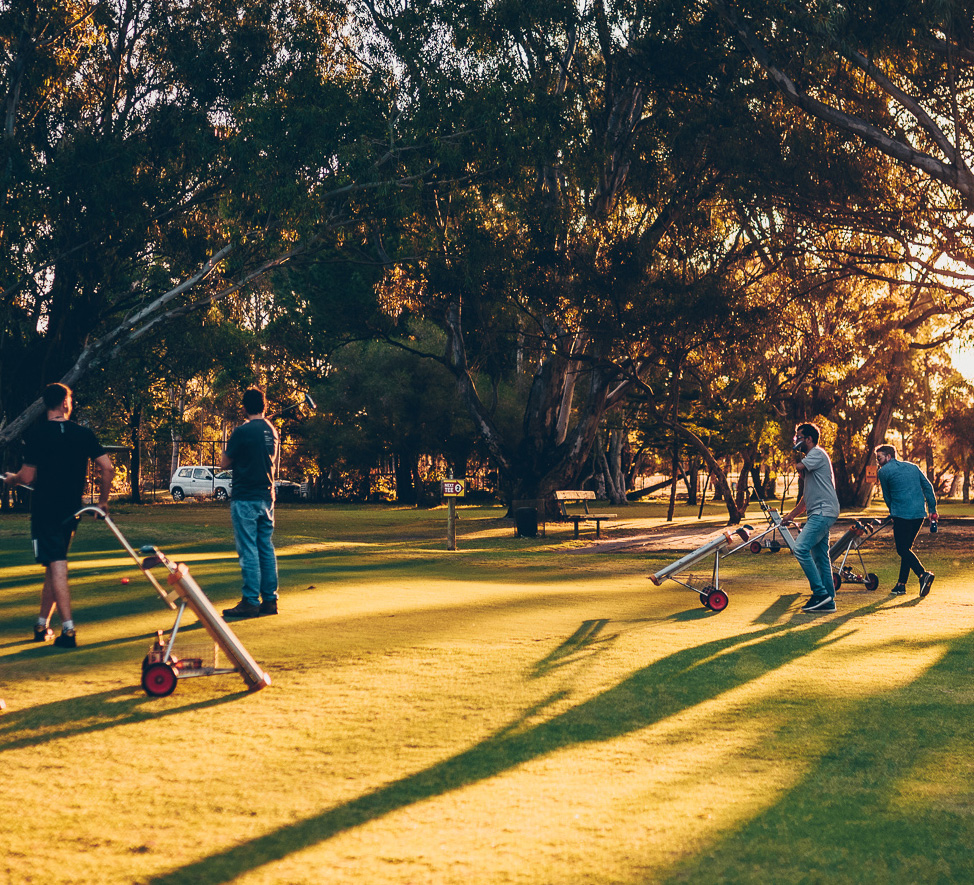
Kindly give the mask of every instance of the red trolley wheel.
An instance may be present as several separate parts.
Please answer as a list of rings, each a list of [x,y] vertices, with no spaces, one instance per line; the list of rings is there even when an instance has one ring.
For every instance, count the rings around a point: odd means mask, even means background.
[[[866,575],[865,588],[869,591],[875,591],[879,585],[879,577],[874,573],[870,573]]]
[[[155,697],[164,697],[170,695],[175,690],[177,682],[177,674],[173,667],[166,663],[158,662],[147,666],[144,670],[141,682],[143,688],[148,695]]]
[[[713,589],[708,597],[707,605],[712,611],[717,612],[723,611],[728,606],[728,595],[719,589]]]
[[[842,584],[842,578],[841,574],[837,571],[833,571],[832,575],[833,579],[834,591],[838,591]]]
[[[752,541],[749,546],[750,551],[755,554],[760,553],[762,549],[762,544],[758,541]]]

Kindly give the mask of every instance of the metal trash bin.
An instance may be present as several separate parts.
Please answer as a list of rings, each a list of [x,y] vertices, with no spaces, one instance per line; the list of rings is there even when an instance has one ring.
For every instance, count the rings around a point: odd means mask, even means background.
[[[538,534],[538,512],[536,507],[525,507],[515,508],[514,514],[516,537],[526,537],[535,538]]]

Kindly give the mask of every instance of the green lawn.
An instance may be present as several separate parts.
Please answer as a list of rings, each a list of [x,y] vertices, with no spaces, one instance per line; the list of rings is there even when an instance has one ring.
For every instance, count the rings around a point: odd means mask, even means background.
[[[173,883],[531,883],[535,885],[682,882],[969,882],[974,839],[973,602],[967,594],[974,549],[948,527],[920,538],[920,554],[938,577],[929,599],[887,596],[896,574],[888,537],[863,551],[882,588],[874,594],[854,585],[840,590],[838,614],[814,617],[798,612],[808,586],[789,554],[740,554],[721,563],[731,604],[720,615],[704,610],[694,594],[669,581],[656,589],[645,576],[685,552],[591,552],[590,535],[573,542],[570,527],[550,526],[546,538],[518,541],[500,509],[461,507],[456,552],[446,551],[446,510],[280,507],[277,539],[282,579],[281,616],[237,623],[233,629],[274,682],[251,695],[238,675],[182,680],[170,698],[149,699],[139,687],[140,663],[157,631],[173,619],[104,525],[86,521],[72,551],[72,582],[80,648],[69,652],[27,641],[36,610],[39,568],[30,559],[26,517],[0,516],[0,763],[0,883]],[[151,542],[186,564],[219,609],[239,599],[239,574],[226,507],[186,503],[115,511],[116,522],[136,546]],[[661,521],[660,504],[628,508],[606,536],[646,532]],[[182,630],[176,653],[212,649],[200,629]],[[722,514],[708,505],[706,524],[719,529]]]

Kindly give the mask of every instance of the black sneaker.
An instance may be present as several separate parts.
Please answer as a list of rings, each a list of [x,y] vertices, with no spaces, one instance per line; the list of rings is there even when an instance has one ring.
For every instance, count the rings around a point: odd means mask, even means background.
[[[35,626],[33,641],[38,642],[47,642],[53,640],[55,636],[54,631],[48,626]]]
[[[75,630],[73,630],[64,631],[54,639],[54,645],[63,648],[77,648],[77,643]]]
[[[906,590],[905,585],[901,584],[897,584],[890,591],[891,595],[897,596],[906,595]],[[921,596],[922,594],[922,578],[921,580]]]
[[[935,576],[932,572],[925,571],[920,579],[920,587],[919,596],[922,598],[927,596],[933,583]]]
[[[260,609],[258,605],[252,604],[242,600],[237,605],[232,608],[223,610],[222,614],[226,618],[233,618],[240,619],[257,617],[260,613]]]
[[[273,600],[268,600],[262,601],[259,607],[259,613],[261,616],[268,615],[278,615],[278,610],[277,599]]]
[[[833,598],[829,596],[813,596],[802,609],[802,612],[811,613],[809,612],[820,613],[834,613],[836,610],[835,602]]]

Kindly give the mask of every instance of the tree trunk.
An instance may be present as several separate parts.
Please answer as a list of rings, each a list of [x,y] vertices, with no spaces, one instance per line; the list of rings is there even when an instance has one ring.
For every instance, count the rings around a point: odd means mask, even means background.
[[[680,469],[679,450],[679,435],[674,430],[671,463],[671,472],[672,480],[667,517],[667,522],[671,522],[674,518],[675,508],[676,491]],[[672,377],[673,389],[672,422],[671,426],[675,428],[679,423],[680,384],[682,373],[682,365],[677,365]]]
[[[606,412],[619,403],[633,382],[618,380],[618,369],[587,348],[585,338],[547,325],[546,330],[558,346],[542,351],[533,378],[523,416],[523,434],[516,448],[510,445],[478,395],[468,363],[463,335],[461,305],[455,301],[448,306],[445,317],[447,332],[446,363],[455,376],[459,395],[467,409],[498,473],[502,491],[508,503],[516,499],[543,499],[548,516],[558,512],[552,495],[555,490],[575,487],[592,451],[601,422]],[[576,385],[580,376],[589,379],[583,396],[577,396]]]
[[[180,428],[185,411],[186,382],[184,380],[178,389],[171,389],[170,394],[172,401],[172,419],[173,423],[171,431],[172,447],[170,476],[174,474],[180,465],[180,460],[182,436]]]
[[[140,431],[142,408],[141,404],[137,404],[132,410],[129,423],[131,448],[130,475],[131,493],[131,500],[133,504],[141,504],[141,464]]]
[[[722,490],[722,498],[728,510],[728,525],[739,525],[745,514],[737,507],[727,479],[727,473],[717,461],[707,445],[690,430],[680,425],[673,426],[667,421],[662,421],[664,425],[683,434],[700,454],[710,471],[714,488]],[[717,500],[716,494],[714,500]]]
[[[398,503],[407,506],[417,506],[417,494],[414,481],[415,461],[411,456],[403,452],[397,452],[394,458],[396,487],[396,499]]]
[[[905,351],[898,351],[893,356],[879,403],[868,435],[864,453],[859,462],[854,490],[853,504],[858,510],[867,507],[872,497],[875,483],[866,480],[866,468],[874,456],[874,449],[883,443],[893,412],[898,402],[902,383],[902,379],[908,356]],[[840,500],[840,504],[844,505],[851,502]]]
[[[735,502],[737,511],[740,515],[740,519],[745,514],[750,500],[749,483],[750,476],[754,465],[754,456],[750,451],[746,451],[743,456],[744,460],[739,475],[738,485]]]

